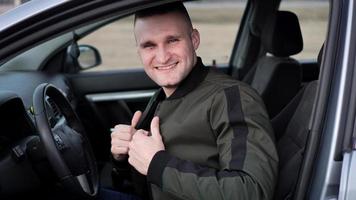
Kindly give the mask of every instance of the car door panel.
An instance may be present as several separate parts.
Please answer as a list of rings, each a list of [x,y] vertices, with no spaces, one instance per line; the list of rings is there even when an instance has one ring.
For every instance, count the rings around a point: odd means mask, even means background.
[[[113,128],[117,123],[130,124],[132,115],[137,110],[143,111],[150,98],[158,87],[145,73],[143,69],[136,69],[134,70],[123,70],[99,72],[84,72],[76,74],[68,74],[67,76],[78,100],[77,105],[77,111],[79,116],[87,130],[90,139],[98,159],[107,160],[110,150],[110,128]]]

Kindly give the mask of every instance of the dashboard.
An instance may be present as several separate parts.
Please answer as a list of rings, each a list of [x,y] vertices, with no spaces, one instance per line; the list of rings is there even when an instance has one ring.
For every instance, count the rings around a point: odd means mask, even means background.
[[[25,196],[31,192],[35,192],[54,179],[53,174],[39,143],[39,136],[35,126],[35,120],[31,110],[33,102],[33,94],[37,86],[43,83],[50,83],[60,89],[70,102],[74,102],[73,94],[70,89],[69,83],[65,77],[61,75],[51,75],[39,72],[6,72],[0,74],[0,175],[0,193],[1,199],[6,196],[10,195],[12,200],[12,195],[17,194],[19,190]],[[45,101],[48,120],[57,119],[62,116],[55,113],[53,104],[47,98]]]
[[[7,92],[0,92],[0,125],[1,129],[0,134],[0,157],[6,154],[10,147],[14,145],[18,141],[34,133],[34,127],[23,106],[21,99],[14,94]]]
[[[0,74],[0,158],[5,155],[8,154],[11,149],[10,147],[15,145],[15,143],[28,136],[36,134],[35,122],[33,116],[30,111],[32,104],[32,96],[35,89],[40,83],[50,83],[62,90],[66,97],[73,100],[73,96],[69,88],[70,88],[68,83],[64,77],[60,75],[49,75],[37,72],[8,72]],[[50,107],[52,105],[46,105]]]

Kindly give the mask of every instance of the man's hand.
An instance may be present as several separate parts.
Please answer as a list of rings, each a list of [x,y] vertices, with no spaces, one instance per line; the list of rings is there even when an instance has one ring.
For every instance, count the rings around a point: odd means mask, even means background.
[[[148,136],[148,132],[144,130],[139,130],[133,135],[132,140],[129,144],[129,157],[128,162],[138,171],[143,175],[147,175],[148,168],[153,157],[158,151],[165,149],[160,132],[159,127],[159,117],[154,117],[151,122],[151,136]]]
[[[129,144],[132,139],[133,134],[136,132],[135,126],[136,126],[142,114],[140,111],[136,111],[133,117],[130,125],[119,124],[114,127],[114,130],[111,135],[111,152],[115,160],[121,160],[125,158],[128,153],[129,149]]]

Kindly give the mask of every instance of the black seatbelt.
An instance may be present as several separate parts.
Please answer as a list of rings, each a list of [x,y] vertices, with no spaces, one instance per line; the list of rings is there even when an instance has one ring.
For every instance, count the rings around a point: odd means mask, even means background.
[[[155,114],[157,107],[162,100],[166,98],[165,94],[163,90],[164,89],[159,89],[154,95],[151,99],[146,107],[146,108],[136,126],[136,130],[141,129],[149,131],[151,122]],[[135,168],[131,166],[131,175],[132,181],[134,185],[135,191],[139,197],[140,196],[143,199],[152,199],[151,188],[150,183],[147,182],[146,176],[143,175],[138,172]]]

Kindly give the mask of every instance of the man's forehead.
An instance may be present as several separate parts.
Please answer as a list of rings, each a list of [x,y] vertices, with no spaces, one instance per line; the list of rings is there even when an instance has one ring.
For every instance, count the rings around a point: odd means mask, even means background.
[[[165,37],[168,35],[174,36],[181,35],[188,28],[186,23],[181,20],[179,20],[172,18],[168,18],[168,16],[164,16],[162,15],[160,16],[156,15],[158,16],[147,17],[140,19],[137,20],[134,28],[135,36],[138,37],[145,37],[160,36]]]
[[[184,15],[178,12],[171,12],[169,13],[159,14],[155,14],[155,15],[137,18],[134,25],[135,25],[135,29],[138,26],[146,26],[144,25],[153,26],[157,26],[163,24],[163,23],[168,24],[174,25],[175,24],[181,24],[179,25],[187,24]]]

